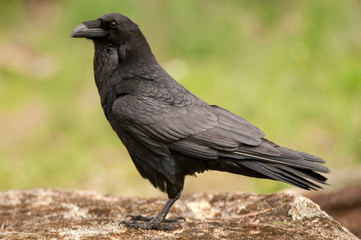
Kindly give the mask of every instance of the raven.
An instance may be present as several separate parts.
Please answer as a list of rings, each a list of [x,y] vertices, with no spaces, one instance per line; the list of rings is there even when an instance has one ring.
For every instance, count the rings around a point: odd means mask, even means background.
[[[129,215],[130,220],[122,222],[127,226],[137,228],[167,230],[180,226],[179,222],[185,218],[165,219],[173,203],[180,197],[183,188],[185,176],[203,172],[207,170],[216,170],[253,177],[277,180],[308,190],[322,188],[318,183],[325,184],[327,179],[319,173],[328,173],[330,169],[318,163],[326,163],[321,158],[282,147],[266,139],[263,132],[242,118],[216,105],[209,105],[174,80],[157,62],[147,41],[137,25],[127,17],[117,13],[109,13],[95,20],[83,22],[72,31],[71,37],[92,39],[95,48],[94,63],[94,75],[104,113],[111,126],[127,149],[135,166],[143,178],[149,179],[153,186],[168,194],[168,200],[157,216],[151,217]]]

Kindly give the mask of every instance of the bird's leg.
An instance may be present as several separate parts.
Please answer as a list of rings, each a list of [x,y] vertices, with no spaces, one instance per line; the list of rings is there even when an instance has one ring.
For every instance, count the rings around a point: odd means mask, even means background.
[[[168,200],[156,217],[145,217],[140,215],[132,216],[134,215],[129,215],[126,217],[130,217],[131,221],[129,222],[125,221],[121,222],[126,225],[125,226],[129,227],[145,229],[169,230],[171,230],[175,228],[176,227],[180,227],[180,225],[179,221],[182,220],[186,221],[183,217],[179,217],[171,219],[167,219],[165,218],[173,204],[179,199],[180,195],[180,193],[174,198],[169,198]],[[139,221],[144,221],[142,222],[137,222]]]

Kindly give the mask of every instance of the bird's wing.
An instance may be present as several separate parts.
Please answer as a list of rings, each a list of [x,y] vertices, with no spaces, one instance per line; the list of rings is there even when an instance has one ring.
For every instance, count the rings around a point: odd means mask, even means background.
[[[167,159],[170,155],[170,151],[178,152],[187,156],[205,160],[222,159],[221,163],[214,169],[252,176],[275,179],[306,189],[316,189],[321,187],[307,180],[307,178],[317,182],[324,183],[327,179],[317,172],[329,173],[329,169],[319,164],[325,162],[320,158],[279,146],[265,139],[264,133],[243,119],[218,106],[210,106],[183,88],[178,86],[169,87],[166,83],[150,82],[133,82],[126,83],[124,88],[119,90],[119,96],[113,105],[112,112],[124,126],[132,136],[136,138],[151,151]],[[125,88],[132,88],[132,84],[137,84],[131,89]]]
[[[118,119],[124,123],[128,131],[132,133],[136,138],[152,151],[162,155],[169,155],[169,150],[176,151],[189,156],[204,159],[218,159],[218,151],[232,152],[237,150],[240,145],[257,146],[261,144],[264,133],[243,119],[233,114],[226,110],[216,106],[210,106],[192,94],[180,85],[170,86],[165,82],[157,82],[138,79],[136,80],[132,79],[122,83],[117,89],[119,96],[113,105],[112,112]]]

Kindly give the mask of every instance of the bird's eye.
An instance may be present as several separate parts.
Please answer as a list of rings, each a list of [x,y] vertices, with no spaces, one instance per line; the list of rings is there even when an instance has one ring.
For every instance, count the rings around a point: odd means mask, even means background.
[[[112,21],[109,23],[109,27],[114,29],[115,28],[117,27],[117,22],[116,21]]]

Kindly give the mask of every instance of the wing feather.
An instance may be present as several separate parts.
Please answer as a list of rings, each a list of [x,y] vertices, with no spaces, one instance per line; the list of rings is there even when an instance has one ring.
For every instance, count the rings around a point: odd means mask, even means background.
[[[217,106],[211,106],[195,96],[181,86],[174,88],[174,86],[170,87],[163,83],[141,80],[138,79],[124,84],[127,94],[120,97],[114,102],[112,111],[116,118],[120,118],[128,127],[129,131],[150,149],[155,148],[155,153],[167,154],[165,147],[171,148],[174,151],[178,151],[188,156],[206,159],[214,159],[218,150],[227,151],[236,151],[240,145],[244,145],[257,146],[262,142],[263,132],[243,119]],[[133,91],[130,87],[137,81]],[[117,87],[118,91],[122,91],[122,87]]]
[[[322,159],[300,152],[285,148],[265,139],[263,132],[242,118],[216,105],[211,106],[195,96],[180,85],[175,85],[174,81],[169,87],[166,82],[158,82],[141,79],[134,79],[123,83],[126,89],[127,94],[120,97],[114,102],[112,110],[114,116],[124,123],[132,134],[150,150],[161,155],[170,155],[169,150],[178,152],[191,157],[202,159],[228,158],[238,160],[240,164],[263,174],[273,172],[273,177],[281,180],[287,178],[295,185],[311,185],[301,180],[293,179],[293,175],[303,175],[317,181],[325,181],[321,176],[312,171],[329,172],[327,168],[317,163],[325,163]],[[279,164],[283,165],[288,169],[268,167],[264,164],[275,165]],[[250,159],[256,163],[249,163]]]

